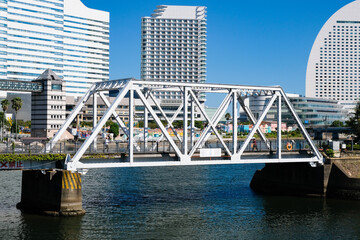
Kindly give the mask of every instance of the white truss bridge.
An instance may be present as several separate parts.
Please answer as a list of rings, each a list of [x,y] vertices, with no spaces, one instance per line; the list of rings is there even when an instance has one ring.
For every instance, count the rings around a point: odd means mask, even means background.
[[[61,136],[74,120],[88,100],[93,96],[93,127],[92,131],[73,157],[68,156],[65,163],[65,169],[73,171],[85,171],[92,168],[125,167],[160,166],[194,165],[229,164],[260,163],[284,163],[307,162],[314,166],[318,164],[323,164],[323,158],[310,137],[285,93],[281,87],[268,87],[214,84],[186,83],[144,81],[133,79],[113,80],[94,84],[82,98],[67,119],[64,124],[54,137],[47,145],[45,151],[49,153],[59,140]],[[282,117],[282,109],[287,108],[297,124],[308,146],[307,154],[289,154],[282,142],[281,131],[277,131],[276,147],[272,149],[271,143],[260,130],[261,125],[272,106],[276,106],[277,124],[277,129],[281,129]],[[96,141],[102,128],[111,117],[115,119],[124,133],[127,137],[127,152],[117,159],[106,159],[94,161],[87,161],[82,158],[87,149],[96,145]],[[182,100],[177,109],[171,117],[167,115],[158,101],[152,94],[156,91],[180,92]],[[152,151],[147,152],[141,152],[140,146],[144,146],[144,149],[153,150],[154,143],[150,144],[148,134],[148,124],[150,120],[155,121],[163,134],[156,143],[165,142],[173,151],[169,154],[163,154]],[[208,116],[203,105],[200,100],[199,93],[218,93],[225,96],[212,118]],[[243,101],[250,96],[262,96],[269,95],[270,99],[260,116],[256,119],[251,111]],[[230,146],[226,144],[223,137],[217,129],[218,123],[230,108],[232,112],[232,120],[233,129]],[[254,127],[243,141],[238,140],[238,118],[241,107]],[[134,123],[135,95],[137,103],[144,107],[142,117],[144,121],[143,138],[134,137]],[[257,154],[246,152],[256,133],[269,151],[274,150],[274,154],[261,152]],[[125,97],[129,97],[129,121],[127,125],[118,115],[115,110]],[[201,132],[195,139],[195,121],[198,114],[202,115],[206,122],[206,126]],[[107,108],[101,119],[97,122],[97,102],[98,96],[103,100]],[[172,123],[181,115],[183,120],[182,135],[178,134]],[[105,95],[104,91],[119,90],[117,97],[111,103]],[[211,135],[215,135],[220,146],[209,147],[206,143]]]

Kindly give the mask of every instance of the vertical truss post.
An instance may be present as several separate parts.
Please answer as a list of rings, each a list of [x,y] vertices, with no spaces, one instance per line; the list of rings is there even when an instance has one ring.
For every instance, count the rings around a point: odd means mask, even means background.
[[[233,154],[236,154],[237,150],[237,143],[238,137],[237,139],[238,127],[238,122],[237,124],[238,118],[237,100],[237,92],[234,92],[233,95],[233,129]]]
[[[191,137],[190,142],[191,146],[190,147],[192,148],[194,144],[195,132],[195,106],[193,97],[191,95],[191,130],[190,135],[191,133],[190,139]]]
[[[282,110],[281,106],[282,102],[281,95],[278,96],[277,114],[278,118],[277,125],[277,154],[279,161],[282,157],[282,145],[281,141],[282,125]]]
[[[183,154],[186,155],[188,154],[188,99],[189,101],[188,88],[186,87],[184,87],[183,92]]]
[[[148,129],[148,111],[146,107],[144,105],[144,151],[145,153],[147,149],[147,145]]]
[[[98,95],[96,91],[93,95],[93,130],[97,124],[97,95]],[[97,150],[97,139],[95,136],[93,144],[93,151],[96,152]]]
[[[130,163],[133,163],[133,159],[134,153],[133,154],[134,148],[134,108],[134,90],[131,88],[129,91],[129,135],[128,139],[129,149],[129,155]]]

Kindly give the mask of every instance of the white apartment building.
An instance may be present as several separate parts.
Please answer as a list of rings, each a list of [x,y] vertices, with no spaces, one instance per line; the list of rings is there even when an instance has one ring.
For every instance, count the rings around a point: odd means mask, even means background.
[[[200,83],[204,83],[206,79],[206,7],[196,6],[178,6],[160,5],[150,17],[142,17],[141,64],[141,79],[154,81]],[[157,91],[153,93],[163,106],[167,104],[173,106],[181,103],[181,91],[175,92]],[[205,94],[200,98],[205,102]]]
[[[52,69],[56,74],[66,82],[66,95],[77,96],[84,94],[93,82],[109,80],[109,13],[102,11],[87,8],[80,0],[0,0],[0,79],[9,80],[34,80],[48,68]]]
[[[360,1],[354,1],[337,11],[325,24],[318,35],[312,48],[308,62],[306,78],[306,97],[324,98],[337,100],[349,110],[353,110],[360,99],[360,75],[359,71],[360,67]]]

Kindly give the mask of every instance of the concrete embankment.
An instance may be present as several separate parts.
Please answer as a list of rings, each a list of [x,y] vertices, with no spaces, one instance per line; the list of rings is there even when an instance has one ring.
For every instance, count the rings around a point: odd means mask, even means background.
[[[316,196],[349,199],[360,200],[360,157],[355,158],[329,159],[328,163],[322,166],[312,167],[307,163],[272,164],[268,164],[262,169],[257,171],[254,175],[250,185],[253,190],[257,192],[266,194],[289,195]]]

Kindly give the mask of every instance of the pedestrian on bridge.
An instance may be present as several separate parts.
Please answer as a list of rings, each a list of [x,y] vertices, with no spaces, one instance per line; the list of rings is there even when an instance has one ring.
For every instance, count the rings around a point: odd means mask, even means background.
[[[257,152],[258,150],[257,143],[255,138],[252,139],[252,145],[251,143],[252,149],[252,151],[255,151],[255,148]]]
[[[104,143],[104,148],[103,152],[107,151],[108,153],[109,151],[109,137],[106,137]]]

